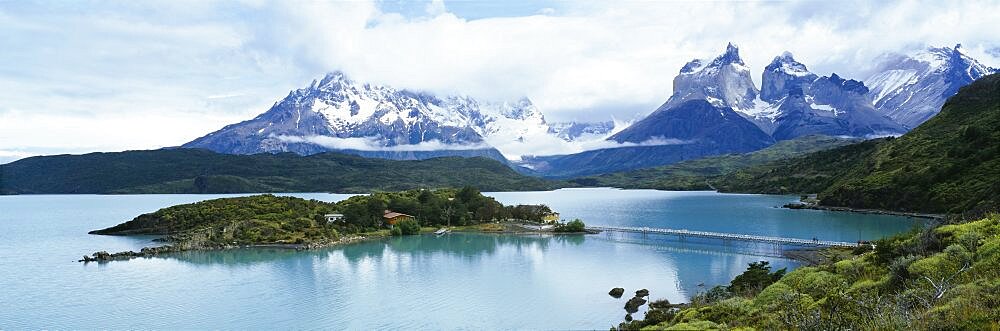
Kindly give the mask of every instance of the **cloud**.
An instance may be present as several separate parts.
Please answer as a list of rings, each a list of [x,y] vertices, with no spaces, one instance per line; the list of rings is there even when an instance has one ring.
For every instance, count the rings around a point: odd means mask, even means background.
[[[335,150],[384,151],[404,152],[409,151],[468,150],[486,149],[495,147],[503,153],[506,158],[517,161],[526,156],[554,155],[559,154],[575,153],[589,150],[645,146],[654,146],[688,144],[692,141],[660,137],[655,137],[639,143],[629,142],[622,143],[605,140],[606,136],[597,136],[586,139],[574,141],[566,141],[550,135],[534,137],[506,144],[502,143],[454,144],[445,143],[438,140],[426,141],[416,144],[391,145],[387,146],[384,141],[374,137],[355,137],[343,138],[317,135],[307,136],[278,135],[272,137],[286,143],[309,143]],[[527,140],[534,140],[530,143],[526,143]]]
[[[819,74],[835,73],[862,80],[872,59],[885,52],[962,43],[965,50],[988,65],[1000,68],[993,13],[1000,12],[1000,1],[701,2],[589,1],[493,4],[481,2],[455,3],[434,1],[405,12],[384,11],[382,2],[183,1],[74,3],[0,2],[0,113],[0,150],[117,150],[178,145],[230,123],[252,118],[289,92],[332,70],[343,70],[357,80],[446,94],[467,94],[487,99],[531,98],[550,121],[630,118],[652,111],[670,95],[672,79],[686,61],[717,55],[730,40],[736,43],[758,82],[764,65],[786,49]],[[546,142],[518,147],[518,154],[531,154],[531,149],[572,151],[586,148]]]
[[[415,144],[396,145],[386,146],[384,142],[374,137],[358,137],[344,138],[325,136],[299,136],[279,135],[274,137],[281,141],[289,143],[311,143],[331,149],[344,150],[375,151],[425,151],[448,150],[474,150],[492,148],[488,145],[484,144],[452,144],[444,143],[438,140],[430,140]]]

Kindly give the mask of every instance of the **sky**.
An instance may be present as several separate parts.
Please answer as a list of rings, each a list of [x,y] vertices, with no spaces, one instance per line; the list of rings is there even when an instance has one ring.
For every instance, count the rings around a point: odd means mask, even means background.
[[[669,98],[672,80],[682,65],[694,58],[709,58],[721,53],[729,41],[737,45],[758,86],[762,69],[774,57],[787,50],[817,74],[837,73],[848,78],[865,79],[880,54],[961,43],[965,51],[985,64],[1000,68],[1000,39],[996,35],[996,13],[1000,12],[1000,1],[808,1],[804,2],[562,1],[352,1],[348,2],[235,0],[223,1],[0,1],[0,164],[32,155],[149,149],[179,145],[229,124],[252,118],[295,89],[301,88],[330,71],[342,70],[355,80],[444,94],[462,94],[495,101],[529,97],[550,121],[631,120],[647,114]]]

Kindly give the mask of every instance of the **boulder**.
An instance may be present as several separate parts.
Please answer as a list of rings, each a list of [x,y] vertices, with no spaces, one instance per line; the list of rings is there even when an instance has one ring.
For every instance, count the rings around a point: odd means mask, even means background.
[[[632,317],[631,313],[627,313],[624,320],[627,322],[629,322],[633,321],[633,317]]]
[[[615,298],[619,298],[623,296],[624,292],[624,290],[625,289],[616,287],[617,288],[613,288],[608,294],[611,296]]]
[[[638,307],[646,303],[646,300],[640,297],[633,297],[627,302],[626,303],[624,309],[629,313],[634,313],[638,311]]]
[[[643,289],[636,291],[635,294],[636,297],[644,297],[649,296],[649,290],[647,289]]]

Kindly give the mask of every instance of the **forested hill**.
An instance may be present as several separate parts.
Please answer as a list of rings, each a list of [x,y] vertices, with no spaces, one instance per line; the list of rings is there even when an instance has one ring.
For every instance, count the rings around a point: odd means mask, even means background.
[[[925,212],[975,212],[995,210],[1000,206],[1000,73],[984,77],[963,88],[946,102],[939,114],[901,137],[867,142],[816,153],[805,157],[742,170],[714,181],[722,191],[773,193],[803,193],[818,192],[823,205]]]
[[[537,190],[553,189],[558,185],[554,182],[522,175],[503,164],[492,159],[451,157],[412,161],[404,161],[368,158],[334,153],[301,156],[289,153],[277,154],[235,155],[221,154],[199,149],[164,149],[156,150],[31,157],[0,166],[0,194],[115,194],[138,193],[240,193],[263,192],[337,192],[346,193],[402,190],[406,189],[474,186],[484,191]]]
[[[572,179],[571,182],[586,186],[604,186],[631,189],[690,190],[707,190],[712,188],[709,179],[744,168],[797,157],[811,153],[830,149],[859,142],[859,138],[845,138],[820,135],[811,135],[779,142],[766,148],[749,153],[720,155],[685,161],[664,166]]]

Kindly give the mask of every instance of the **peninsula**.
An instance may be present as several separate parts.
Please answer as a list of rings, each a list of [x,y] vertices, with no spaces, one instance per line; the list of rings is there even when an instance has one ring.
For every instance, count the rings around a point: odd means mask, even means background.
[[[460,189],[416,190],[358,195],[336,203],[267,194],[241,197],[215,199],[164,208],[154,212],[140,215],[131,220],[111,227],[89,232],[98,235],[161,235],[162,246],[144,248],[137,252],[131,251],[112,253],[101,251],[82,258],[81,262],[121,260],[191,250],[206,250],[245,247],[281,247],[299,249],[319,248],[373,238],[434,232],[438,228],[445,232],[452,228],[461,231],[583,233],[584,224],[578,220],[562,224],[558,222],[558,214],[545,205],[524,205],[506,206],[470,187]]]

